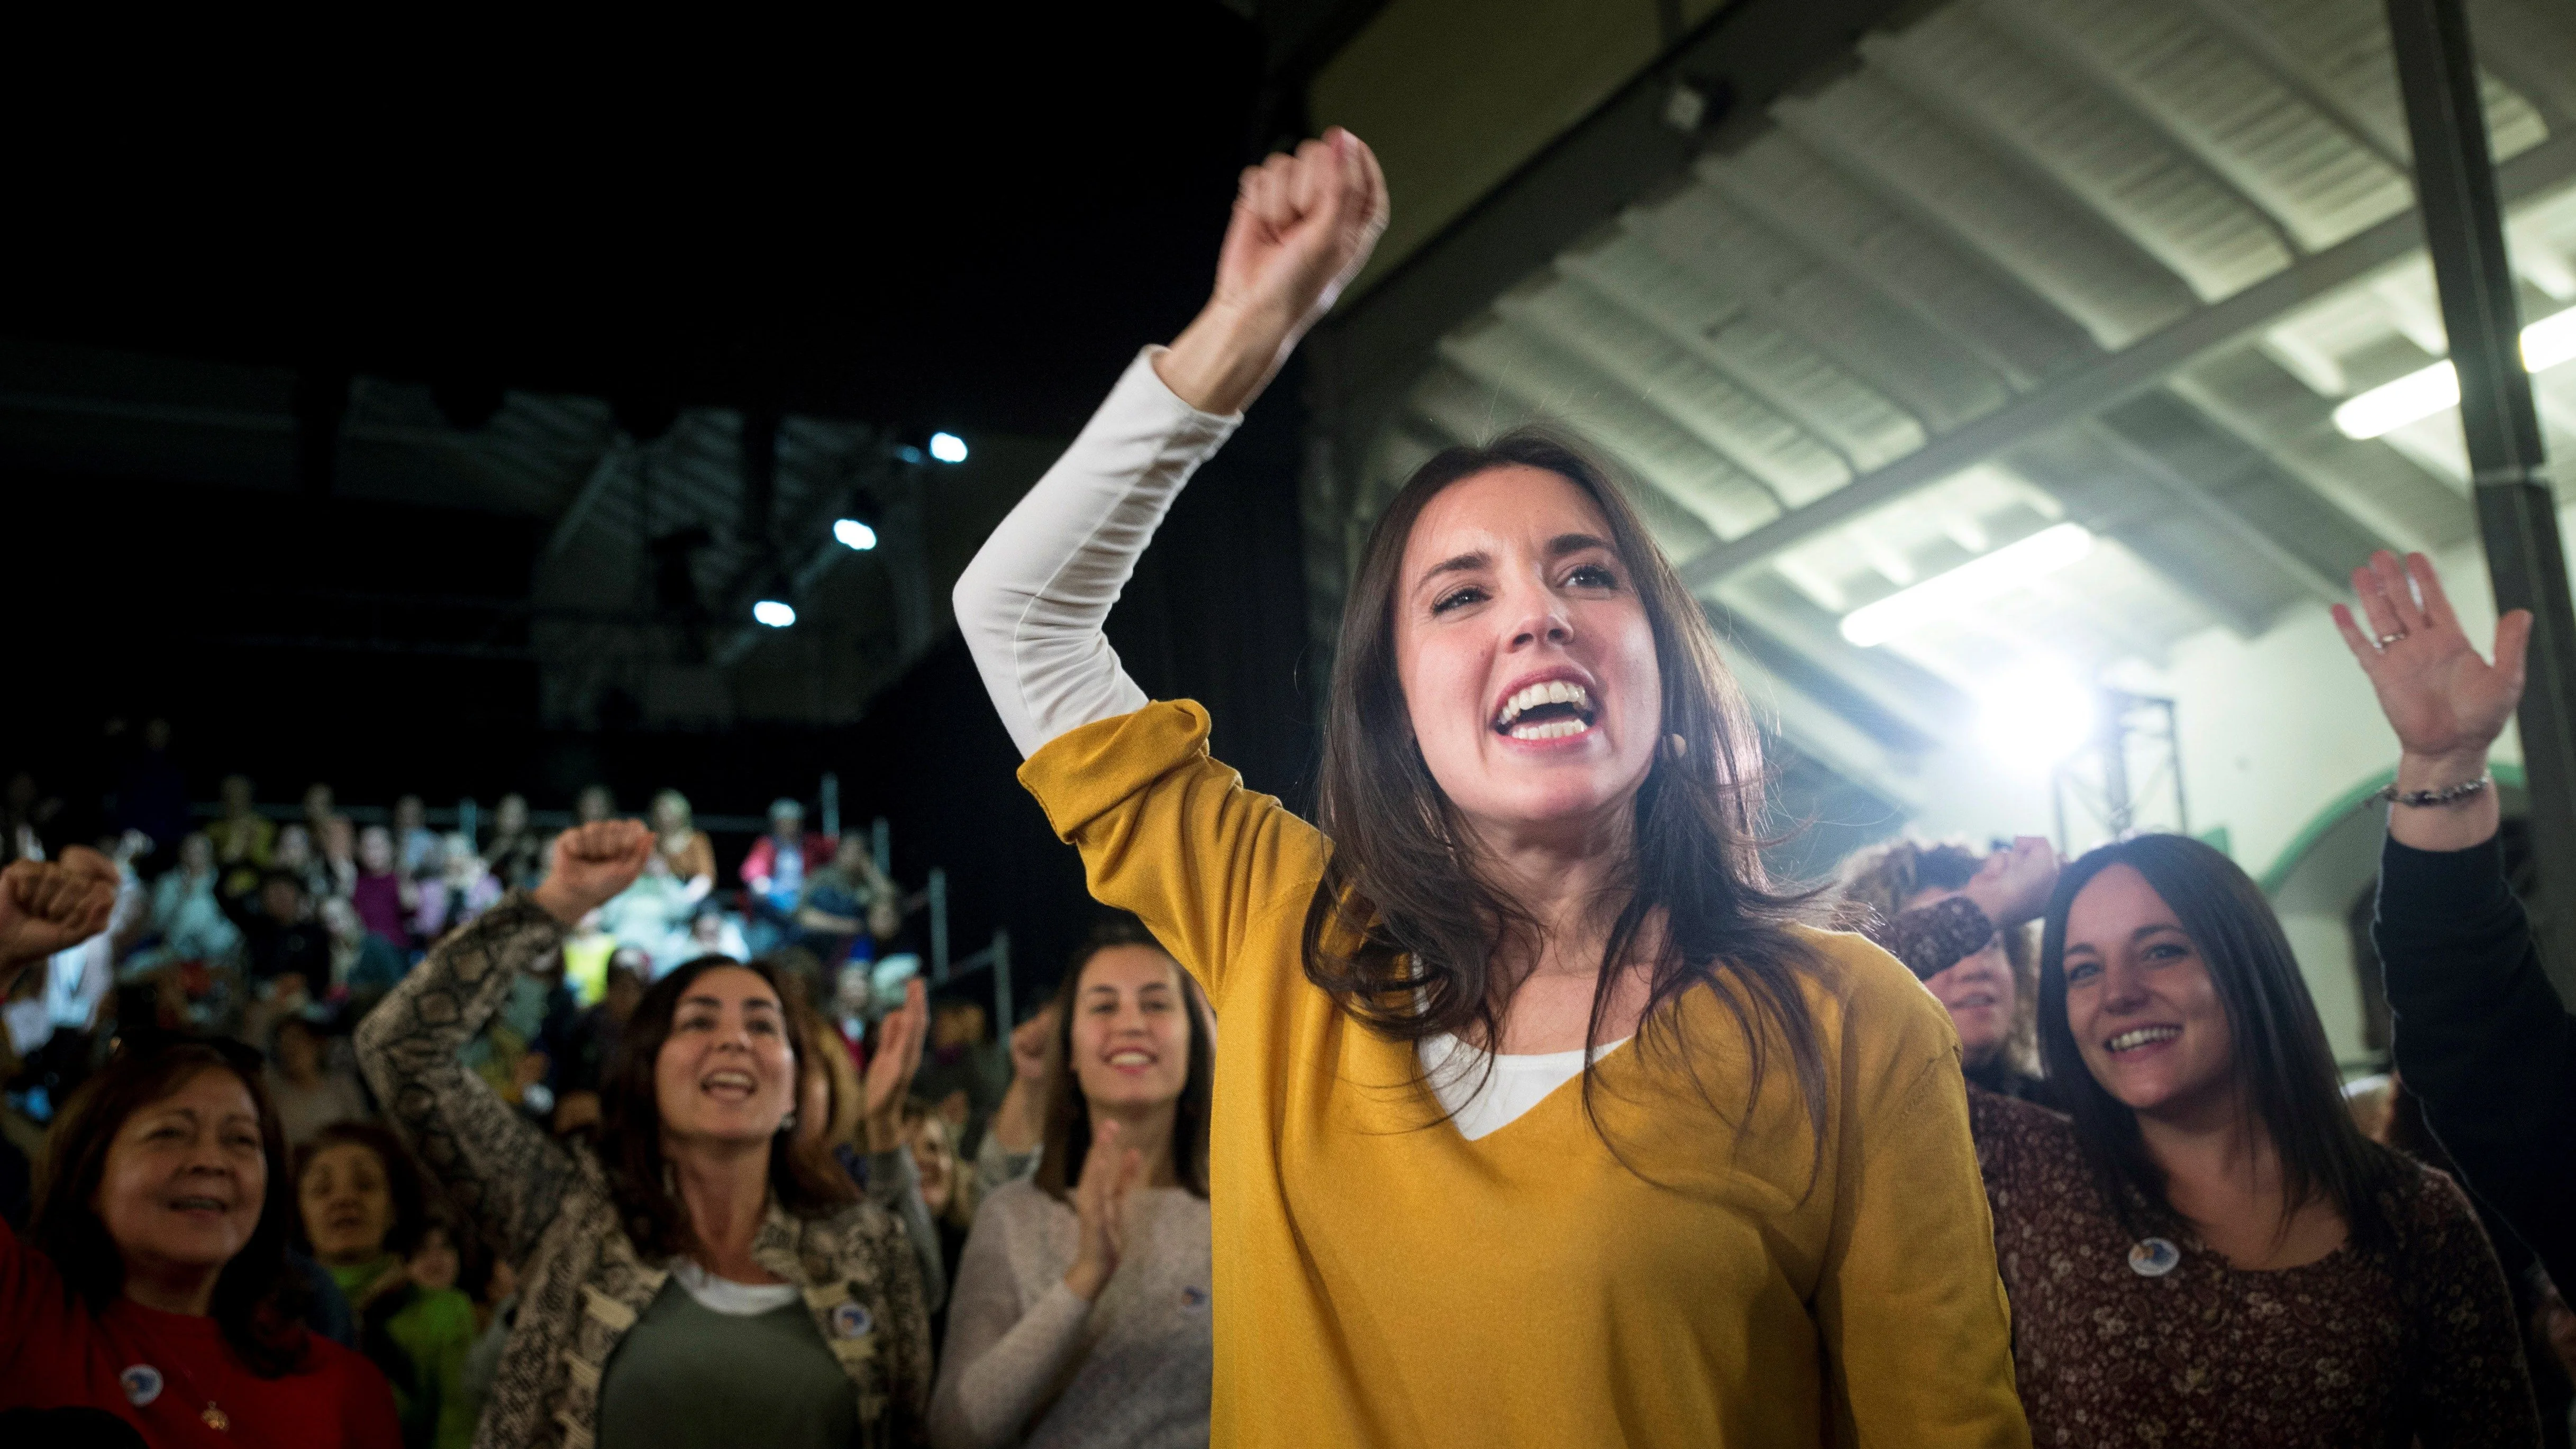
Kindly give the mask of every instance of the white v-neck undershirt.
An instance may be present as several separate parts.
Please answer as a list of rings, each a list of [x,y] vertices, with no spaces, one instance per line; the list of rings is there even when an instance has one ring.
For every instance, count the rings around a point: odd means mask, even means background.
[[[1444,1032],[1424,1039],[1418,1046],[1419,1058],[1432,1091],[1462,1136],[1473,1142],[1515,1120],[1582,1072],[1587,1054],[1580,1048],[1550,1053],[1492,1055],[1490,1072],[1485,1069],[1487,1054]],[[1593,1047],[1589,1057],[1594,1063],[1629,1039],[1625,1038]]]

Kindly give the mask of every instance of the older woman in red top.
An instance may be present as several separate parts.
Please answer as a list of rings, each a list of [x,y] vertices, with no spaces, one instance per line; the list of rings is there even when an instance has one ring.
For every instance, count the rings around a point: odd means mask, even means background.
[[[353,1352],[306,1333],[292,1298],[301,1288],[284,1255],[294,1209],[278,1118],[261,1093],[255,1057],[246,1050],[188,1041],[147,1051],[131,1048],[75,1095],[52,1133],[27,1240],[0,1226],[0,1407],[83,1407],[114,1412],[155,1445],[399,1446],[401,1431],[382,1375]],[[116,875],[104,859],[78,850],[61,864],[18,863],[0,875],[0,988],[59,944],[93,933],[113,899]]]

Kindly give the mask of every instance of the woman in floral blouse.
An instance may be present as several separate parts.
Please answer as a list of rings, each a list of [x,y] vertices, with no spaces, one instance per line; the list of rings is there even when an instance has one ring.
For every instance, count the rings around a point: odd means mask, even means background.
[[[2041,1049],[2072,1119],[2011,1099],[1971,1092],[2003,1279],[2013,1304],[2017,1378],[2036,1444],[2102,1446],[2537,1445],[2539,1426],[2508,1287],[2467,1201],[2452,1180],[2361,1137],[2340,1101],[2331,1053],[2283,932],[2256,885],[2221,852],[2181,836],[2149,835],[2093,850],[2064,872],[2046,918],[2040,985]]]

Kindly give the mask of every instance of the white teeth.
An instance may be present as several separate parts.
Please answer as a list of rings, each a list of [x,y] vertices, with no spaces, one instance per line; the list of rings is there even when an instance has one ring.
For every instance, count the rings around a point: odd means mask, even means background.
[[[2173,1039],[2180,1035],[2180,1029],[2172,1026],[2139,1027],[2114,1036],[2106,1044],[2107,1050],[2117,1053],[2155,1042]]]
[[[1113,1054],[1107,1059],[1113,1066],[1149,1064],[1153,1059],[1151,1055],[1140,1051],[1124,1050]]]
[[[1558,721],[1514,727],[1509,730],[1509,736],[1516,739],[1535,740],[1565,737],[1583,733],[1589,726],[1578,720]]]
[[[736,1072],[717,1072],[705,1079],[704,1085],[709,1088],[728,1087],[746,1090],[756,1090],[757,1083],[748,1075]]]
[[[1506,700],[1498,718],[1498,723],[1507,728],[1522,712],[1542,704],[1568,704],[1589,709],[1588,692],[1580,685],[1569,681],[1557,680],[1543,682],[1525,687]],[[1529,736],[1543,738],[1552,736]]]

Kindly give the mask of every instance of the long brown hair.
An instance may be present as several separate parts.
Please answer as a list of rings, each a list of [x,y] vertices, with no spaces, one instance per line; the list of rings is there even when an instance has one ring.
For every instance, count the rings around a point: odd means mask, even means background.
[[[1750,712],[1721,657],[1709,622],[1605,469],[1567,439],[1524,427],[1481,447],[1450,447],[1418,467],[1375,524],[1342,619],[1327,718],[1319,792],[1319,822],[1334,848],[1308,909],[1302,940],[1305,974],[1364,1025],[1403,1042],[1476,1029],[1486,1043],[1500,1042],[1503,1007],[1492,959],[1536,946],[1539,924],[1477,873],[1468,826],[1432,776],[1415,737],[1397,669],[1394,626],[1403,552],[1416,519],[1448,486],[1500,467],[1529,466],[1565,478],[1598,508],[1643,606],[1655,646],[1663,710],[1656,761],[1636,795],[1632,853],[1624,868],[1625,896],[1605,943],[1586,1029],[1586,1048],[1599,1039],[1614,983],[1650,922],[1663,921],[1639,1046],[1655,1036],[1686,1067],[1690,1049],[1675,1014],[1657,1009],[1705,984],[1741,1027],[1748,1054],[1748,1105],[1759,1097],[1771,1033],[1785,1043],[1820,1155],[1826,1098],[1824,1059],[1800,980],[1817,962],[1792,930],[1812,894],[1774,889],[1761,862],[1764,767]],[[1582,1098],[1598,1132],[1594,1069],[1587,1054]]]
[[[2137,871],[2169,908],[2203,961],[2228,1021],[2236,1073],[2249,1111],[2268,1133],[2280,1160],[2285,1220],[2300,1207],[2322,1198],[2340,1212],[2356,1245],[2386,1245],[2395,1235],[2378,1193],[2406,1179],[2403,1158],[2362,1136],[2343,1100],[2331,1048],[2284,931],[2259,886],[2223,852],[2189,837],[2157,833],[2095,848],[2062,872],[2044,920],[2039,1012],[2041,1049],[2096,1185],[2126,1231],[2173,1230],[2184,1221],[2168,1198],[2166,1176],[2146,1148],[2135,1111],[2105,1090],[2085,1063],[2069,1022],[2064,963],[2069,916],[2074,898],[2103,871],[2123,864]]]
[[[249,1239],[218,1274],[209,1312],[228,1346],[256,1375],[273,1378],[301,1370],[307,1359],[308,1337],[301,1318],[307,1292],[303,1279],[290,1269],[285,1252],[298,1214],[280,1120],[262,1085],[255,1051],[237,1044],[182,1038],[124,1051],[76,1093],[52,1128],[37,1184],[27,1240],[50,1258],[66,1284],[94,1312],[104,1312],[124,1291],[125,1260],[93,1204],[104,1177],[110,1149],[126,1121],[138,1111],[171,1096],[204,1071],[223,1071],[241,1081],[257,1111],[266,1175],[260,1215]]]
[[[667,1179],[656,1085],[658,1055],[671,1034],[678,1004],[697,977],[719,968],[745,969],[760,977],[778,998],[783,1016],[783,1036],[796,1060],[796,1084],[817,1065],[808,1060],[807,1006],[802,993],[769,960],[742,962],[712,954],[682,964],[648,988],[623,1031],[603,1084],[601,1145],[611,1194],[627,1233],[641,1255],[679,1256],[696,1242],[684,1208]],[[783,1127],[770,1143],[768,1176],[772,1195],[789,1213],[810,1218],[826,1217],[857,1200],[855,1185],[820,1148],[799,1146],[791,1125]]]
[[[1060,1201],[1068,1201],[1072,1186],[1079,1182],[1093,1132],[1088,1105],[1073,1064],[1072,1043],[1073,1022],[1084,969],[1099,953],[1117,946],[1141,944],[1169,958],[1169,953],[1137,917],[1121,913],[1096,924],[1075,954],[1057,994],[1057,1059],[1040,1162],[1035,1174],[1035,1185]],[[1194,981],[1175,961],[1171,967],[1189,1024],[1187,1073],[1175,1110],[1171,1148],[1175,1177],[1180,1185],[1203,1200],[1209,1196],[1209,1149],[1213,1086],[1213,1044],[1208,1015]]]

